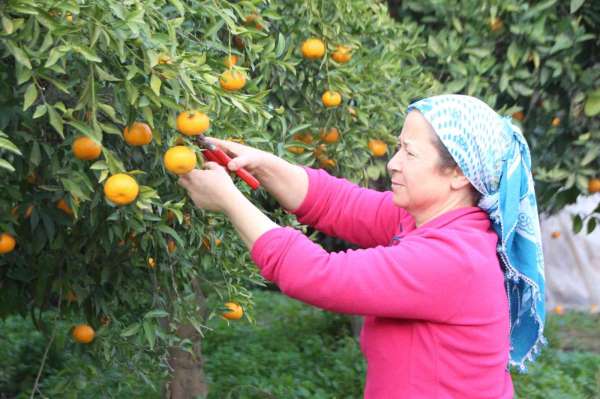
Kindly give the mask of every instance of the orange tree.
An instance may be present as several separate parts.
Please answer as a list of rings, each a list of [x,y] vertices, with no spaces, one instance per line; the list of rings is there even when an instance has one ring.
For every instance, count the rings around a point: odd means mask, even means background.
[[[560,1],[556,0],[532,1],[462,0],[454,2],[422,1],[390,1],[393,15],[400,21],[418,21],[424,28],[428,45],[424,65],[444,87],[444,91],[469,94],[479,96],[521,124],[531,147],[534,165],[534,176],[542,212],[554,212],[575,201],[578,196],[600,192],[600,70],[598,66],[600,59],[600,3],[582,0]],[[585,226],[588,232],[593,231],[600,219],[600,203],[593,213],[574,217],[574,229],[578,230]]]
[[[234,306],[235,320],[253,305],[248,287],[263,284],[243,244],[223,216],[194,209],[170,170],[187,170],[196,160],[185,147],[200,155],[190,136],[177,132],[179,113],[192,110],[201,129],[214,136],[242,140],[300,163],[325,168],[365,185],[384,176],[386,159],[408,101],[436,89],[434,80],[422,73],[418,61],[426,46],[415,23],[394,24],[383,5],[355,0],[295,2],[162,0],[125,2],[106,0],[92,2],[13,0],[0,4],[0,210],[0,287],[0,317],[14,312],[29,313],[37,328],[47,333],[49,343],[60,346],[86,343],[85,350],[101,359],[134,361],[140,350],[150,350],[169,364],[172,398],[206,394],[200,347],[205,319]],[[297,225],[294,218],[278,209],[264,192],[251,193],[247,186],[240,185],[277,223]],[[55,318],[79,320],[73,331],[57,331]],[[305,59],[302,43],[312,37],[323,44]],[[332,100],[323,101],[325,91],[335,92]]]

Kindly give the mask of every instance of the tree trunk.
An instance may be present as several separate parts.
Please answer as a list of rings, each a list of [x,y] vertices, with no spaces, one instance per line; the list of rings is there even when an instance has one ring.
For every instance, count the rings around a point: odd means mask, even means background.
[[[172,371],[171,378],[166,387],[165,399],[194,399],[205,398],[208,393],[208,387],[203,370],[203,359],[201,349],[201,336],[192,325],[179,325],[177,329],[176,334],[181,338],[186,338],[193,342],[192,350],[193,354],[183,350],[178,347],[172,347],[168,349],[169,356],[168,363]],[[197,300],[203,319],[206,317],[206,299],[203,294],[197,281],[192,282],[197,295]]]
[[[394,19],[398,21],[400,20],[399,12],[398,9],[400,8],[402,1],[400,0],[388,0],[388,7],[390,16]]]

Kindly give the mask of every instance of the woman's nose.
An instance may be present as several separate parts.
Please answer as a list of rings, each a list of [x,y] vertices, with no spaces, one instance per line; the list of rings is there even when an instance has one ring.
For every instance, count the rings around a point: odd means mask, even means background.
[[[399,171],[401,170],[401,163],[398,151],[388,162],[386,166],[387,166],[387,168],[388,172]]]

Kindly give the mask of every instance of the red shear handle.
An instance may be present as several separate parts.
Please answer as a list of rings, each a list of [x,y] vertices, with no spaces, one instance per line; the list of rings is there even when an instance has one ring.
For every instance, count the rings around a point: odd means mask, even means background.
[[[225,167],[226,167],[231,160],[229,156],[220,149],[216,148],[215,150],[204,149],[203,153],[208,160],[216,162]],[[244,168],[240,168],[235,171],[237,176],[238,176],[245,182],[254,190],[258,189],[260,186],[260,182],[246,170]]]

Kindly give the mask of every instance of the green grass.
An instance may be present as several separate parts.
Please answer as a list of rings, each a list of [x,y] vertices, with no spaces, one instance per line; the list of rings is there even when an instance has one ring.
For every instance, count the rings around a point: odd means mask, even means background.
[[[215,328],[214,333],[208,335],[204,344],[204,353],[206,357],[206,370],[211,382],[210,399],[227,398],[361,398],[364,382],[365,365],[357,343],[351,335],[349,319],[343,316],[331,314],[289,299],[276,293],[256,292],[255,325],[237,322],[229,323],[219,319],[212,320],[210,326]]]
[[[210,384],[209,399],[246,398],[361,398],[364,384],[365,364],[356,341],[351,334],[349,318],[312,308],[273,292],[255,291],[256,307],[253,312],[256,324],[245,321],[228,322],[220,318],[209,320],[210,329],[203,342],[205,372]],[[57,343],[50,353],[42,380],[41,391],[48,398],[162,398],[161,387],[166,377],[165,369],[154,354],[142,352],[125,356],[126,350],[116,351],[110,360],[93,358],[85,346],[73,344],[66,333],[57,337]],[[513,374],[517,397],[523,399],[600,399],[600,315],[569,312],[562,316],[550,315],[545,328],[550,344],[526,375]],[[30,321],[19,317],[12,317],[0,323],[0,398],[28,398],[45,346],[45,338],[34,330]],[[59,328],[67,332],[72,323],[64,321]],[[95,344],[103,344],[101,336]]]

